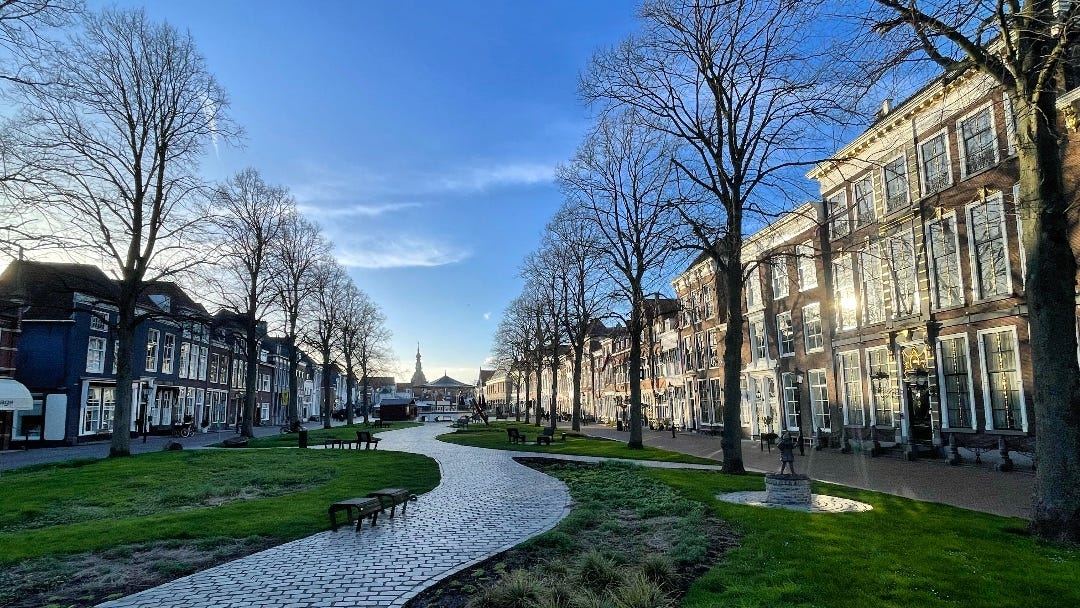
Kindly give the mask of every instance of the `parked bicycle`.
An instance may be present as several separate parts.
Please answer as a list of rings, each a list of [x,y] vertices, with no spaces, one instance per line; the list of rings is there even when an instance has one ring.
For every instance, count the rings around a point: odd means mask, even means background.
[[[298,420],[294,420],[285,424],[280,427],[280,433],[285,434],[295,433],[306,429]]]
[[[185,419],[184,423],[172,423],[172,436],[185,438],[192,437],[195,432],[195,425],[193,420]]]

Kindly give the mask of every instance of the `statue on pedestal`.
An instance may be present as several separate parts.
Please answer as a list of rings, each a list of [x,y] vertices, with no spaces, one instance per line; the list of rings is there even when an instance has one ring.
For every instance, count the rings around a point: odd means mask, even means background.
[[[784,474],[786,468],[791,474],[795,474],[793,463],[794,459],[794,455],[795,441],[791,436],[789,431],[785,430],[782,433],[777,446],[779,450],[781,463],[780,474]]]

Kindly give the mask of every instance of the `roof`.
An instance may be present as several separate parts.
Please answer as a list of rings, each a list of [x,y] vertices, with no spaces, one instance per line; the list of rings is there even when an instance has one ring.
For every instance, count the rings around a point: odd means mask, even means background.
[[[449,377],[448,375],[445,375],[434,381],[424,385],[425,388],[472,388],[472,386],[461,382]]]
[[[107,303],[115,302],[119,293],[116,282],[105,274],[99,267],[85,264],[41,262],[23,260],[17,260],[10,263],[0,276],[0,298],[28,306],[21,315],[25,319],[45,319],[68,318],[74,307],[73,294],[80,293]]]
[[[495,374],[496,370],[488,370],[480,369],[478,381],[478,385],[483,385]]]

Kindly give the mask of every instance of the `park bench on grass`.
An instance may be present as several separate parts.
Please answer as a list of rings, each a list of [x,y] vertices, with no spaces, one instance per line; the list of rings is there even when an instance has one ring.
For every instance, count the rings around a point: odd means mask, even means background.
[[[554,434],[555,430],[554,427],[545,427],[542,432],[537,438],[536,445],[551,445],[551,443],[554,438]],[[565,442],[566,433],[561,433],[561,441]]]
[[[467,428],[469,423],[469,418],[466,416],[461,416],[454,422],[453,426],[456,428]]]
[[[526,436],[519,432],[517,428],[507,428],[508,438],[509,442],[513,444],[515,443],[526,444]]]
[[[378,499],[382,505],[383,499],[386,499],[391,509],[390,518],[394,517],[395,509],[398,504],[402,505],[402,512],[405,513],[406,507],[409,500],[416,498],[407,489],[399,488],[385,488],[369,493],[368,496]],[[385,511],[386,504],[383,504],[383,511]]]
[[[373,445],[375,450],[377,449],[377,445],[381,438],[374,437],[370,431],[357,431],[357,450],[360,444],[364,444],[366,449],[371,449]]]
[[[339,448],[344,449],[352,449],[353,443],[352,441],[332,438],[324,440],[324,447],[327,449]]]
[[[331,505],[328,510],[328,515],[330,519],[331,529],[336,531],[338,524],[336,514],[341,511],[345,512],[348,520],[351,524],[354,510],[356,513],[356,528],[358,532],[361,528],[361,525],[364,518],[370,516],[371,520],[371,526],[375,525],[377,520],[378,514],[383,510],[382,503],[378,498],[365,497],[363,498],[354,498],[337,502]]]

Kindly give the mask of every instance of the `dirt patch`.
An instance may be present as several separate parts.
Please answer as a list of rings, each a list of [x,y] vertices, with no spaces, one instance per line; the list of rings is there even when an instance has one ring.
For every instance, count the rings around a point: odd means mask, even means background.
[[[0,606],[14,608],[32,608],[44,606],[56,606],[76,608],[93,606],[101,602],[131,594],[246,555],[280,544],[280,540],[258,537],[240,539],[222,538],[168,541],[118,547],[102,551],[28,560],[11,567],[0,569]]]
[[[656,503],[668,497],[648,496],[604,510],[596,508],[596,495],[604,496],[608,489],[600,482],[569,483],[576,505],[575,512],[550,532],[468,568],[424,591],[407,604],[406,608],[465,608],[471,599],[476,600],[515,570],[524,570],[537,580],[570,580],[576,565],[586,554],[599,552],[612,557],[623,571],[629,571],[646,555],[666,555],[677,561],[676,575],[667,591],[669,597],[677,602],[686,592],[692,582],[721,560],[724,552],[738,544],[738,536],[724,521],[699,511],[692,534],[704,545],[691,562],[677,557],[685,554],[686,518],[669,512],[654,512]],[[580,464],[554,464],[551,460],[535,458],[516,459],[528,466],[562,477],[555,469],[586,469],[596,465]],[[476,605],[494,605],[489,600],[477,601]]]

